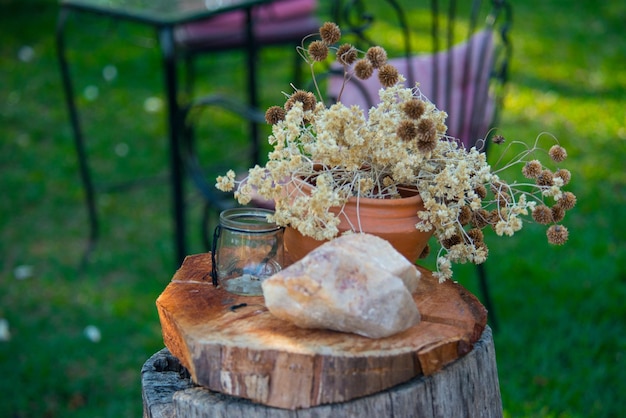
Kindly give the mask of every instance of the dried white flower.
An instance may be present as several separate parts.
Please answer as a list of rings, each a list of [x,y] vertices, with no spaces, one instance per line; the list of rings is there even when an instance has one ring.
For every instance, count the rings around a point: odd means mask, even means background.
[[[516,141],[508,141],[504,153],[513,150],[514,159],[495,169],[487,162],[486,155],[475,148],[465,149],[457,139],[447,136],[446,113],[438,108],[423,95],[418,86],[406,87],[404,77],[400,75],[396,84],[379,90],[379,103],[370,109],[366,118],[364,110],[356,106],[348,107],[340,102],[327,106],[321,101],[305,106],[298,100],[288,101],[283,119],[275,120],[268,141],[272,147],[265,166],[251,169],[246,180],[237,181],[232,170],[216,179],[219,190],[235,190],[235,197],[243,204],[249,202],[253,192],[276,203],[272,221],[283,226],[291,226],[303,234],[320,240],[333,238],[339,233],[337,215],[350,197],[399,198],[399,186],[415,188],[420,194],[426,210],[417,214],[421,221],[414,226],[421,231],[432,231],[438,242],[466,236],[469,228],[493,227],[498,235],[512,235],[523,227],[522,216],[526,216],[548,196],[558,202],[563,196],[564,178],[544,167],[535,154],[540,149],[539,140],[548,135],[539,136],[532,146]],[[471,239],[462,239],[452,245],[442,246],[438,256],[436,277],[442,280],[452,277],[451,263],[484,262],[488,255],[485,243],[474,244]],[[528,183],[508,183],[500,179],[499,173],[514,166],[521,166]],[[541,173],[554,179],[537,181],[541,176],[529,176],[529,166],[533,173]],[[312,67],[316,61],[307,56],[306,49],[299,50]],[[313,189],[309,192],[304,190],[304,183]],[[346,80],[354,75],[347,69]],[[459,220],[464,207],[464,222]],[[560,146],[552,149],[562,154]],[[521,151],[511,149],[521,146]]]

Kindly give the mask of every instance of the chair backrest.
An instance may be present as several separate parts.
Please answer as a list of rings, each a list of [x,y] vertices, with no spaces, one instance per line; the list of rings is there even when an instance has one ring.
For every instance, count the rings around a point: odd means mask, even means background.
[[[511,22],[511,7],[505,0],[470,0],[466,1],[448,0],[409,1],[383,0],[375,12],[367,9],[372,4],[366,0],[344,0],[334,2],[333,16],[346,37],[354,37],[358,47],[364,49],[376,43],[389,50],[389,46],[401,44],[399,56],[390,60],[407,79],[407,87],[419,82],[421,92],[438,107],[448,113],[448,134],[461,140],[466,147],[474,146],[479,139],[484,139],[495,122],[501,105],[508,73],[508,65],[511,49],[508,33]],[[342,91],[340,101],[347,105],[357,104],[367,110],[378,101],[378,92],[381,86],[376,76],[364,81],[353,77]],[[329,77],[328,94],[332,100],[337,99],[343,80],[341,74]],[[375,28],[384,19],[385,33],[400,34],[401,43],[396,35],[373,43]],[[381,16],[380,10],[392,11],[391,16]],[[388,7],[379,7],[384,2]]]

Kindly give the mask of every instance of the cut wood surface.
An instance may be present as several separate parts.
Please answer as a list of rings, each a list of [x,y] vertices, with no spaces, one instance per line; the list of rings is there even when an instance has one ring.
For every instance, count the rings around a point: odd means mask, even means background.
[[[374,339],[326,330],[306,330],[274,317],[266,308],[262,296],[248,297],[231,294],[213,286],[210,278],[211,254],[199,254],[187,257],[157,301],[165,345],[189,372],[194,382],[211,390],[252,400],[259,403],[280,408],[293,409],[346,401],[379,392],[421,375],[431,375],[470,351],[483,332],[487,319],[487,312],[477,299],[460,285],[449,281],[441,284],[425,269],[414,299],[423,318],[420,323],[404,332],[382,339]]]

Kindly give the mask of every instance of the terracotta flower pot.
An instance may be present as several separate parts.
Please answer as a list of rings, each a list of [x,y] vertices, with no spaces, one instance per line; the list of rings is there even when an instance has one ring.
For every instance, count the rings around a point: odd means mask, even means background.
[[[339,216],[341,221],[338,227],[340,233],[350,230],[373,234],[389,241],[395,249],[406,257],[410,262],[416,262],[432,235],[432,231],[424,232],[418,230],[414,227],[420,220],[416,212],[425,210],[421,197],[414,191],[407,191],[408,196],[398,199],[350,198]],[[290,258],[294,263],[325,242],[303,235],[294,228],[287,227],[284,234],[284,244]],[[332,209],[335,214],[339,213],[339,208]]]

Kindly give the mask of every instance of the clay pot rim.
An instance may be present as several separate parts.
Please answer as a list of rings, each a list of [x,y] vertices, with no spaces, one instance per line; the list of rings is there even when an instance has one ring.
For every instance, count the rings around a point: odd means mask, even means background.
[[[394,207],[407,205],[410,206],[419,204],[422,200],[418,190],[414,187],[410,186],[396,186],[401,197],[399,198],[377,198],[353,196],[348,198],[347,202],[352,202],[359,201],[359,205],[370,206],[374,205],[383,207],[388,206],[394,206]],[[301,178],[297,177],[290,181],[290,183],[297,182],[298,186],[292,184],[292,187],[297,188],[308,194],[315,186]]]

